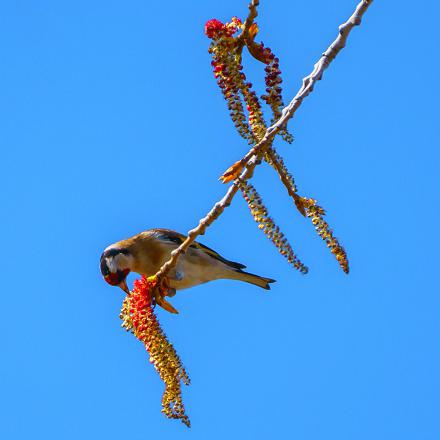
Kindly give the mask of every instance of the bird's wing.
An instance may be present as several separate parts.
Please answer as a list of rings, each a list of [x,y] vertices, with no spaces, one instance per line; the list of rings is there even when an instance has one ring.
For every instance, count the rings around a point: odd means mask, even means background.
[[[213,258],[235,269],[243,269],[247,267],[240,263],[235,262],[228,260],[223,257],[218,253],[212,249],[202,244],[197,242],[193,242],[190,246],[190,248],[201,250]],[[179,246],[183,243],[186,238],[187,237],[172,230],[166,229],[155,229],[154,234],[158,239],[174,243]]]

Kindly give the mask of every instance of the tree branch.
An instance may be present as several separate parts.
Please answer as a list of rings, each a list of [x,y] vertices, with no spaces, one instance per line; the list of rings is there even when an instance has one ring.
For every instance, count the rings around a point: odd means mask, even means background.
[[[345,45],[348,37],[352,29],[361,23],[361,19],[373,0],[362,0],[357,6],[354,12],[346,22],[339,26],[339,33],[337,37],[323,54],[315,65],[313,71],[303,79],[301,88],[288,105],[283,109],[282,114],[276,123],[268,127],[263,137],[240,161],[244,167],[240,175],[229,188],[223,198],[215,204],[205,217],[200,220],[198,226],[188,232],[188,236],[182,244],[171,253],[171,257],[160,269],[156,274],[159,279],[167,274],[176,264],[180,255],[184,254],[198,235],[203,235],[205,231],[223,212],[230,204],[238,190],[241,181],[246,181],[252,177],[255,168],[261,161],[261,157],[271,145],[275,136],[287,123],[293,116],[305,97],[312,92],[317,81],[321,80],[324,72]],[[245,24],[245,28],[250,26],[257,14],[256,7],[259,3],[259,0],[253,0],[249,6],[250,12]]]
[[[259,0],[252,0],[250,4],[249,5],[249,14],[244,23],[244,27],[243,31],[241,35],[241,38],[246,39],[249,37],[249,30],[255,19],[258,15],[257,6],[259,6]]]

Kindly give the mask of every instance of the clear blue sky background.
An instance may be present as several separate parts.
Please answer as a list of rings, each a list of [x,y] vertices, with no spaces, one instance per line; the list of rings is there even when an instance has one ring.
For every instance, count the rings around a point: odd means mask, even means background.
[[[123,293],[102,281],[97,264],[106,245],[152,227],[167,227],[184,232],[194,226],[226,189],[216,180],[219,174],[248,150],[244,141],[236,134],[212,75],[203,28],[206,19],[247,15],[247,1],[147,2],[146,1],[3,1],[0,7],[0,97],[2,280],[0,437],[7,439],[227,439],[440,439],[438,416],[440,385],[438,257],[439,229],[438,26],[439,2],[408,3],[374,2],[361,27],[354,30],[346,48],[289,124],[297,139],[292,146],[277,143],[303,194],[317,198],[328,211],[328,220],[350,255],[351,274],[344,275],[311,226],[296,212],[274,172],[263,164],[253,179],[285,233],[311,272],[305,277],[291,269],[257,228],[240,197],[201,240],[227,257],[247,264],[250,271],[278,279],[270,294],[248,284],[220,281],[179,293],[172,302],[182,312],[176,317],[159,310],[159,318],[186,365],[193,383],[183,394],[193,426],[191,430],[162,416],[159,408],[163,386],[140,344],[120,328],[119,311]],[[337,28],[352,12],[357,0],[309,1],[261,1],[259,37],[280,56],[286,99],[293,96],[320,54],[336,36]],[[250,62],[249,77],[258,79],[262,68]]]

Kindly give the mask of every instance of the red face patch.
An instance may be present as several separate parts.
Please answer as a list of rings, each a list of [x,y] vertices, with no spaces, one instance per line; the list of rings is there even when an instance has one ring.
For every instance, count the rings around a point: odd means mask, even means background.
[[[104,277],[105,281],[111,285],[115,286],[121,283],[126,277],[130,271],[129,269],[126,269],[122,271],[118,271],[115,273],[110,273]]]

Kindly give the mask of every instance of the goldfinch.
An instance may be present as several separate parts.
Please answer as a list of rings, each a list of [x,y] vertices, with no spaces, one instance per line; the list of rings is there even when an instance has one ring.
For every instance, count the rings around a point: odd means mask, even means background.
[[[148,230],[129,238],[108,246],[101,255],[100,264],[101,273],[107,283],[114,286],[118,286],[128,294],[129,290],[126,281],[127,275],[132,272],[148,276],[154,275],[169,258],[172,251],[182,244],[186,237],[172,230],[156,228]],[[275,280],[258,276],[244,271],[245,265],[233,262],[226,259],[213,250],[195,241],[188,249],[185,254],[181,255],[175,268],[168,273],[168,296],[173,296],[177,290],[188,288],[217,279],[227,279],[244,281],[268,290]],[[178,313],[167,301],[162,298],[156,298],[157,303],[170,312]]]

